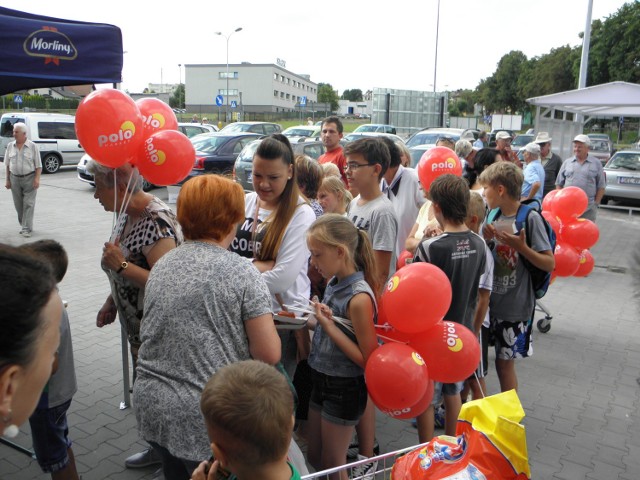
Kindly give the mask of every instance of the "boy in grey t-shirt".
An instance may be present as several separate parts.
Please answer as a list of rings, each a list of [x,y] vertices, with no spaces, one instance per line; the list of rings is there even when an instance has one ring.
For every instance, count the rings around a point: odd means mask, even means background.
[[[350,186],[357,188],[359,194],[350,204],[348,210],[348,217],[358,229],[366,231],[372,243],[380,280],[379,284],[384,287],[387,281],[395,272],[396,263],[397,221],[391,201],[383,195],[380,186],[380,181],[388,167],[390,159],[389,149],[383,142],[375,138],[364,138],[348,144],[344,151],[347,158],[347,177]]]
[[[527,223],[521,231],[517,232],[515,221],[520,204],[519,200],[524,174],[514,165],[507,162],[498,162],[485,169],[479,178],[480,183],[484,186],[484,196],[490,209],[500,208],[500,215],[496,221],[484,227],[483,234],[487,242],[491,242],[494,261],[494,278],[490,304],[491,328],[494,332],[496,356],[496,368],[502,392],[517,388],[518,384],[515,369],[515,358],[526,358],[532,354],[530,341],[532,320],[535,298],[529,271],[520,257],[526,258],[529,263],[546,272],[551,272],[555,266],[555,259],[540,214],[534,210],[529,214]],[[529,233],[531,245],[526,243],[525,228]]]

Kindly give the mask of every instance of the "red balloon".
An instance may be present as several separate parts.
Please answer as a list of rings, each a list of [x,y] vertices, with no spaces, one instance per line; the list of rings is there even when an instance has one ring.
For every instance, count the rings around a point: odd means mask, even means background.
[[[393,418],[400,419],[407,419],[414,418],[425,412],[430,405],[433,398],[434,390],[434,382],[430,379],[424,395],[416,404],[411,407],[404,408],[400,410],[392,410],[382,412]]]
[[[544,196],[541,207],[543,211],[547,211],[555,214],[556,202],[556,196],[561,190],[553,190]]]
[[[562,230],[562,239],[566,242],[579,250],[583,250],[593,247],[597,242],[599,238],[599,229],[595,223],[587,219],[578,218],[569,223],[563,225]]]
[[[76,112],[76,131],[79,142],[90,156],[102,165],[112,168],[116,168],[126,163],[135,157],[144,138],[142,123],[142,117],[136,104],[131,98],[120,90],[108,89],[101,89],[93,92],[83,99]]]
[[[153,134],[145,140],[140,150],[136,165],[142,176],[152,184],[161,186],[174,184],[184,179],[193,167],[195,159],[195,150],[189,139],[183,133],[173,130],[164,130]]]
[[[409,346],[397,343],[388,343],[377,348],[368,359],[365,369],[365,378],[368,391],[375,405],[383,411],[391,411],[400,410],[415,405],[424,395],[427,389],[429,379],[427,368],[423,360],[417,352]]]
[[[458,176],[462,175],[462,164],[454,151],[446,147],[435,147],[426,151],[421,158],[417,168],[419,179],[422,187],[424,191],[428,192],[431,184],[436,178],[444,174],[453,174]]]
[[[452,293],[450,281],[444,272],[436,266],[428,263],[419,262],[408,265],[396,272],[392,278],[388,281],[386,290],[382,294],[384,314],[388,322],[398,330],[407,333],[414,333],[427,330],[444,317],[450,306],[452,297]]]
[[[409,343],[424,359],[429,369],[430,377],[435,381],[446,383],[452,383],[466,380],[477,369],[480,359],[480,345],[477,336],[462,324],[446,320],[439,322],[433,327],[412,339]]]
[[[594,269],[595,263],[594,257],[592,255],[589,250],[585,249],[580,253],[579,261],[579,265],[577,270],[574,274],[575,277],[585,277],[589,275],[592,271]]]
[[[158,131],[167,130],[178,130],[178,122],[174,112],[168,104],[156,98],[142,98],[135,102],[139,109],[142,115],[145,138]]]
[[[579,217],[588,208],[588,199],[585,192],[578,187],[570,186],[559,190],[554,199],[554,211],[559,218],[564,222],[568,222],[573,219]]]
[[[554,254],[555,260],[555,274],[560,277],[567,277],[575,274],[579,266],[579,253],[570,245],[563,241],[559,241],[556,245]]]
[[[552,229],[555,233],[557,238],[561,235],[562,225],[560,218],[553,213],[549,211],[543,210],[541,213],[542,215],[549,224]]]
[[[400,270],[402,268],[407,265],[407,260],[411,260],[413,258],[413,254],[410,252],[406,250],[404,250],[398,257],[397,261],[396,270]]]

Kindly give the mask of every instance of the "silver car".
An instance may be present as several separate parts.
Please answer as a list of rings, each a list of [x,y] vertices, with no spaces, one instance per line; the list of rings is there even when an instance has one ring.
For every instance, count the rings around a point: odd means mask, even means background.
[[[626,150],[615,153],[607,163],[604,168],[606,182],[605,191],[605,195],[602,200],[602,204],[606,204],[609,200],[640,200],[640,151],[634,150]]]

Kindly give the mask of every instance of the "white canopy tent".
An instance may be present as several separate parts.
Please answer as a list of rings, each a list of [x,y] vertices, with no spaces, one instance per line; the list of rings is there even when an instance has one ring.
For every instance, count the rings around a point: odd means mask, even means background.
[[[575,135],[582,133],[585,124],[594,117],[640,117],[640,85],[624,82],[612,82],[585,88],[567,91],[554,94],[527,99],[528,104],[536,105],[535,132],[547,131],[553,139],[553,148],[563,159],[572,155],[572,141]],[[557,118],[557,112],[562,112],[562,118]]]

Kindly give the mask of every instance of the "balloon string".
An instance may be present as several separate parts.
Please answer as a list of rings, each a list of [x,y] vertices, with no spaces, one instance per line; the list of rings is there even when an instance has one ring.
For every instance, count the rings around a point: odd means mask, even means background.
[[[483,390],[476,371],[474,371],[474,377],[480,390],[482,397],[482,398],[486,398],[485,392]]]
[[[132,197],[132,192],[129,191],[134,172],[132,168],[122,200],[121,206],[117,214],[117,218],[119,219],[121,215],[125,212],[129,204]],[[111,236],[110,238],[110,242],[114,242],[119,238],[116,234],[117,224],[116,227],[113,227]],[[117,190],[115,187],[116,182],[116,178],[117,168],[114,171],[114,187],[115,193],[114,197],[118,196],[117,195]],[[114,204],[114,213],[116,209]]]
[[[114,234],[117,223],[116,222],[118,217],[117,210],[117,180],[116,178],[117,170],[114,169],[113,181],[114,198],[114,202],[112,220],[112,230],[111,234],[109,238],[109,242],[112,243],[113,241]]]

